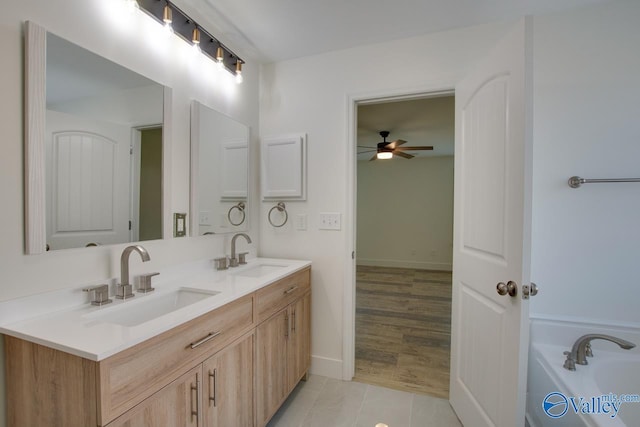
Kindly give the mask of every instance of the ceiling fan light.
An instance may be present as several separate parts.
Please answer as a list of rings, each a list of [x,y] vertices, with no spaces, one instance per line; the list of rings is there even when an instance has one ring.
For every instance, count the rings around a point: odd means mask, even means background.
[[[393,153],[389,151],[385,151],[381,152],[378,152],[376,156],[379,160],[391,159],[393,157]]]

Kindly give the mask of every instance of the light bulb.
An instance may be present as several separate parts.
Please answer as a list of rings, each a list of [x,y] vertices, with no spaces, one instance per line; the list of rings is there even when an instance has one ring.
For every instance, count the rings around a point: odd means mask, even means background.
[[[125,5],[126,7],[129,12],[133,12],[134,10],[139,9],[139,5],[137,2],[137,0],[125,0]]]
[[[216,51],[216,63],[218,67],[220,70],[224,69],[224,53],[222,47],[219,46]]]
[[[172,11],[168,4],[166,4],[163,10],[163,21],[165,24],[164,26],[165,32],[169,33],[173,33],[173,29],[171,25],[172,23]]]
[[[376,156],[377,158],[381,160],[390,159],[393,157],[393,153],[389,151],[384,151],[382,152],[378,152]]]
[[[236,63],[236,81],[238,84],[243,82],[242,71],[242,62],[238,61]]]

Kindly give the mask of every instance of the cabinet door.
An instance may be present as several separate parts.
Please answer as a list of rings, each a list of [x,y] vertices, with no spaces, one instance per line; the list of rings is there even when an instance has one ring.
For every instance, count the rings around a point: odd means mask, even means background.
[[[277,410],[288,394],[287,371],[287,343],[289,332],[289,309],[288,307],[275,314],[256,328],[256,336],[257,350],[256,354],[257,360],[256,366],[257,372],[256,388],[257,410],[257,426],[263,426]]]
[[[208,427],[252,427],[254,423],[253,402],[253,369],[254,335],[250,334],[203,362],[203,373],[205,380],[203,395],[203,403],[204,425]]]
[[[108,424],[108,427],[174,427],[178,426],[195,427],[201,426],[200,402],[201,386],[201,365],[198,366],[174,381],[132,409]]]
[[[307,371],[310,364],[310,317],[311,297],[309,292],[306,295],[290,305],[291,327],[288,344],[288,353],[289,357],[288,364],[288,390],[293,389]]]

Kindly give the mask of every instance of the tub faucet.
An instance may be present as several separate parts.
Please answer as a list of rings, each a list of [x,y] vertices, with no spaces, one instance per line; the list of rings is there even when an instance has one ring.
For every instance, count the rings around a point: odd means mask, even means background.
[[[116,288],[116,298],[121,299],[125,299],[133,297],[132,286],[129,282],[129,262],[130,254],[135,251],[139,253],[143,262],[149,261],[150,257],[146,249],[139,245],[133,245],[125,248],[122,253],[121,258],[121,282]]]
[[[233,237],[231,241],[231,250],[230,263],[230,267],[236,267],[240,264],[236,255],[236,242],[237,238],[241,236],[245,238],[247,242],[248,243],[252,243],[251,239],[247,234],[243,233],[238,233],[233,236]]]
[[[588,364],[586,357],[592,357],[593,355],[590,342],[595,339],[599,339],[612,342],[618,345],[623,349],[629,350],[635,347],[635,344],[630,342],[613,336],[602,334],[588,334],[582,336],[575,341],[571,351],[565,351],[564,353],[567,357],[564,363],[564,368],[572,371],[576,371],[575,364],[584,365]]]

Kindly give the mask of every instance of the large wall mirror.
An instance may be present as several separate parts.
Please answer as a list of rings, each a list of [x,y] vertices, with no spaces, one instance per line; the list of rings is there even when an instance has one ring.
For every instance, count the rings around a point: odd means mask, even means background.
[[[249,127],[234,120],[194,100],[191,108],[191,236],[244,231],[248,230],[248,199]]]
[[[26,174],[26,253],[40,253],[44,251],[159,239],[163,238],[163,199],[162,194],[163,160],[164,86],[59,37],[31,23],[27,23],[26,50]]]

